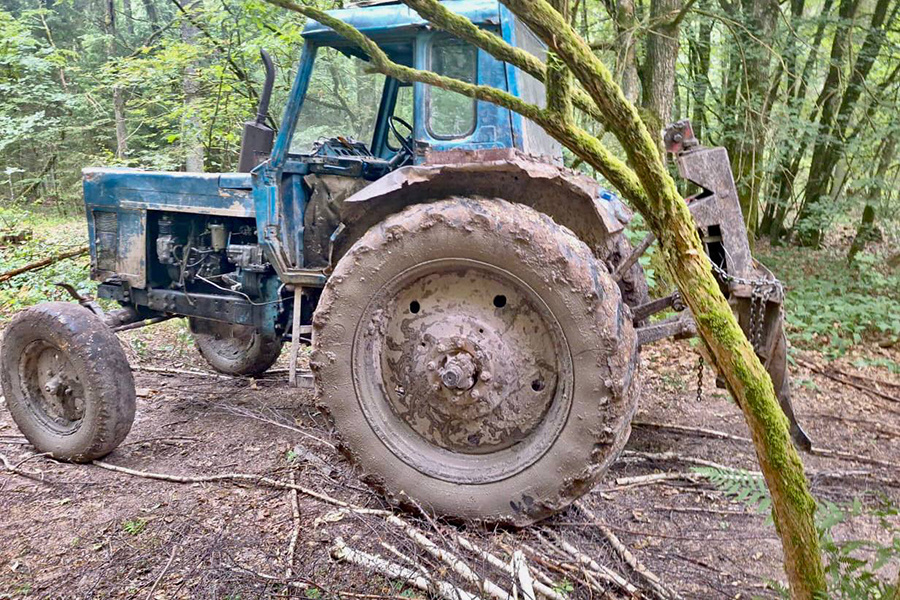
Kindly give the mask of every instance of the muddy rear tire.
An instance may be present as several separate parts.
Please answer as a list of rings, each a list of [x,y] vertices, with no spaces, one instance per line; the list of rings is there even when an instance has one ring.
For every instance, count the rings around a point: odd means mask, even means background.
[[[10,413],[23,434],[39,452],[48,452],[57,459],[85,462],[105,456],[122,442],[130,430],[135,415],[135,387],[129,364],[116,336],[93,312],[79,305],[60,302],[50,302],[31,307],[18,313],[6,329],[0,355],[0,380]]]
[[[278,359],[282,349],[282,339],[275,334],[265,334],[253,327],[210,321],[202,321],[190,317],[189,322],[191,331],[199,352],[214,369],[224,374],[253,376],[265,373]]]
[[[607,270],[571,232],[531,208],[498,200],[452,199],[406,209],[369,230],[340,261],[324,289],[313,320],[313,367],[321,402],[332,417],[345,449],[365,471],[366,479],[398,504],[416,504],[441,515],[524,526],[560,510],[587,491],[619,454],[628,437],[638,395],[636,335],[625,316],[620,293]]]

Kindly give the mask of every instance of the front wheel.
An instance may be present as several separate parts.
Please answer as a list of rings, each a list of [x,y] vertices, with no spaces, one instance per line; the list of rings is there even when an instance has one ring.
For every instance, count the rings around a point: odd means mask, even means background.
[[[215,370],[230,375],[260,375],[269,369],[279,358],[282,347],[282,341],[279,335],[265,333],[252,327],[199,319],[191,317],[189,321],[190,330],[200,353]]]
[[[6,329],[0,355],[0,380],[12,417],[25,437],[41,452],[47,452],[57,459],[85,462],[102,457],[118,446],[128,434],[135,415],[135,387],[129,364],[116,336],[93,312],[79,305],[60,302],[49,302],[26,309],[17,314]]]
[[[524,526],[563,508],[590,488],[620,452],[628,437],[638,395],[636,336],[624,313],[620,292],[604,267],[574,235],[534,209],[497,200],[453,199],[406,209],[369,230],[340,261],[322,293],[313,321],[313,366],[321,401],[332,417],[346,449],[362,467],[370,481],[398,503],[418,504],[441,515]]]

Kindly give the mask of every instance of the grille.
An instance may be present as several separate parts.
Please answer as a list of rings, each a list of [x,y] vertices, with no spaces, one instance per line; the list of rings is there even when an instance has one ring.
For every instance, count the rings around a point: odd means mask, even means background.
[[[95,227],[96,241],[97,269],[101,270],[110,271],[114,271],[116,267],[116,259],[118,243],[118,218],[117,213],[108,211],[94,211],[93,214]]]

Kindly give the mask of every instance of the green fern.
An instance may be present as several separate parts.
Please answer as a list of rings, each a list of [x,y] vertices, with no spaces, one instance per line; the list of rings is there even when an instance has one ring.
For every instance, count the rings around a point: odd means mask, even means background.
[[[769,512],[771,505],[771,498],[761,473],[748,471],[740,469],[709,467],[694,467],[692,471],[708,479],[718,490],[750,507],[760,513]]]
[[[857,499],[847,505],[839,505],[829,501],[817,501],[816,524],[830,584],[828,598],[854,600],[890,598],[893,587],[879,578],[876,572],[891,561],[900,560],[900,531],[894,523],[900,512],[887,497],[881,499],[882,508],[867,508]],[[761,474],[738,469],[709,467],[698,467],[691,470],[707,479],[721,492],[760,512],[768,511],[771,506],[771,498]],[[884,545],[872,540],[835,541],[832,532],[835,527],[857,517],[877,517],[883,530],[895,534],[891,543]],[[780,586],[774,587],[785,598],[789,597],[787,590]]]

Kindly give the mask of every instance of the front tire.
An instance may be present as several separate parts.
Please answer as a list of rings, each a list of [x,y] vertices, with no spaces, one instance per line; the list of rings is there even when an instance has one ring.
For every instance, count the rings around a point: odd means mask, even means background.
[[[313,368],[321,401],[329,412],[346,449],[364,470],[368,479],[395,502],[420,505],[441,515],[524,526],[555,513],[587,491],[619,454],[628,437],[638,395],[636,336],[623,308],[620,292],[606,269],[572,233],[530,208],[498,200],[453,199],[408,208],[369,230],[340,261],[322,293],[313,321]]]
[[[6,329],[0,356],[0,380],[12,417],[25,437],[41,452],[47,452],[57,459],[86,462],[105,456],[122,442],[130,430],[135,415],[135,387],[129,364],[116,336],[93,312],[79,305],[51,301],[29,308],[18,313]]]
[[[222,373],[232,375],[251,376],[260,375],[269,369],[279,358],[282,348],[282,338],[276,334],[266,334],[252,327],[198,319],[191,317],[189,321],[190,330],[200,353],[213,368]]]

